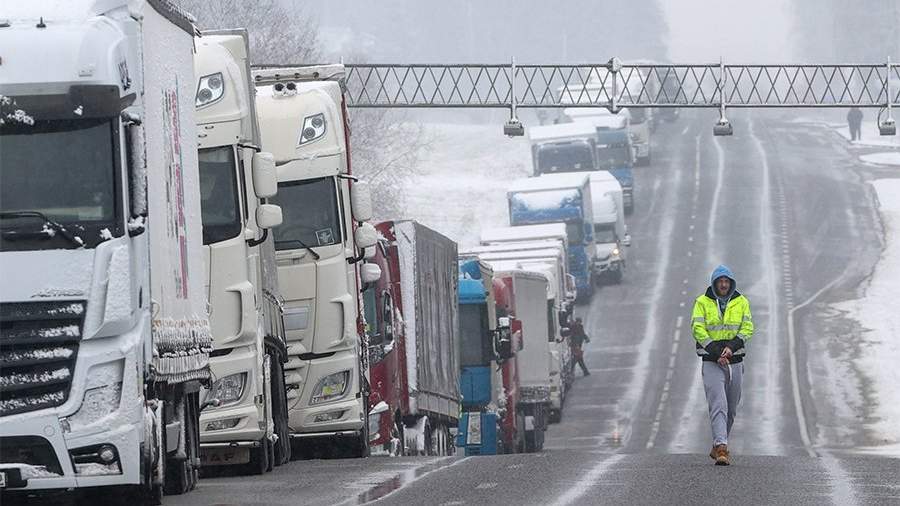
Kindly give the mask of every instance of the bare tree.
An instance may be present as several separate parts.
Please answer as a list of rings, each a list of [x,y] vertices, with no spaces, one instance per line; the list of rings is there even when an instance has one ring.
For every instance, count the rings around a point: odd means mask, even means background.
[[[276,63],[280,62],[303,63],[317,63],[321,55],[317,24],[314,18],[303,10],[291,10],[277,0],[178,0],[179,5],[193,15],[200,29],[248,28],[251,50],[251,60],[255,63]]]

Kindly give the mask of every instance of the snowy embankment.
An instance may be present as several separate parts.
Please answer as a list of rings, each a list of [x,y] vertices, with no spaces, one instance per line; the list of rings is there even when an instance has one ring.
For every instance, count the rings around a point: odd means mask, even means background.
[[[407,207],[406,218],[414,219],[458,242],[462,248],[478,245],[480,229],[508,225],[506,190],[513,180],[529,176],[532,170],[528,141],[524,137],[508,138],[502,135],[502,124],[430,124],[426,127],[437,137],[421,155],[417,177],[406,186]]]
[[[863,155],[859,157],[862,162],[877,165],[900,166],[900,151],[890,151],[892,152],[875,153]]]
[[[900,297],[900,179],[882,179],[873,182],[880,204],[880,213],[885,232],[885,247],[861,299],[836,304],[836,308],[847,312],[866,330],[860,337],[859,356],[855,358],[856,366],[870,381],[872,397],[876,404],[872,413],[872,422],[865,426],[880,443],[873,451],[900,454],[900,369],[897,365],[897,359],[900,355],[900,312],[897,302]]]
[[[881,136],[875,119],[862,122],[860,130],[860,140],[850,142],[853,147],[889,147],[900,148],[900,137],[896,136]],[[850,137],[849,127],[845,122],[839,126],[833,125],[834,130],[841,136],[849,141]]]

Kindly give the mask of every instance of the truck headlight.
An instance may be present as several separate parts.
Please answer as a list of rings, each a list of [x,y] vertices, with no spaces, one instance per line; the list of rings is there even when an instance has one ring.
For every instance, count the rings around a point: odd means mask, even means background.
[[[298,142],[298,147],[316,140],[324,136],[326,132],[326,121],[323,113],[312,115],[304,118],[303,125]]]
[[[339,399],[345,396],[348,390],[350,381],[350,371],[346,370],[340,372],[331,374],[321,379],[316,385],[310,399],[310,404],[313,405],[325,402]]]
[[[217,399],[221,402],[220,407],[226,405],[237,403],[242,397],[246,382],[247,376],[247,372],[234,374],[218,379],[213,385],[209,394],[209,398]]]
[[[76,413],[68,417],[68,421],[71,427],[75,430],[92,424],[115,412],[119,407],[121,398],[122,386],[122,382],[115,383],[87,389],[84,394],[82,404]]]
[[[614,248],[612,251],[612,256],[618,257],[620,255],[620,251],[618,248]]]
[[[195,103],[195,107],[203,107],[211,104],[221,99],[224,94],[224,84],[223,73],[219,73],[211,74],[200,78],[196,94]]]

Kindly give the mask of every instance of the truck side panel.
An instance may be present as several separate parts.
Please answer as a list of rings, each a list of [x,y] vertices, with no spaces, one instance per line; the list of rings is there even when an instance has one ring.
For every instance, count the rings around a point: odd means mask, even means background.
[[[202,231],[199,191],[191,190],[199,187],[198,155],[195,147],[196,131],[194,113],[193,39],[191,34],[172,24],[158,12],[147,6],[144,10],[141,36],[143,65],[143,123],[148,204],[147,233],[150,244],[159,245],[150,249],[151,302],[153,306],[153,340],[160,357],[154,359],[159,375],[175,381],[194,379],[198,370],[207,366],[208,356],[199,350],[211,347],[203,282]],[[168,352],[188,353],[177,357],[165,357]]]
[[[412,411],[437,413],[455,419],[459,410],[459,370],[457,289],[458,285],[457,256],[457,244],[441,235],[413,221],[395,223],[399,255],[406,335],[407,370],[409,385]]]

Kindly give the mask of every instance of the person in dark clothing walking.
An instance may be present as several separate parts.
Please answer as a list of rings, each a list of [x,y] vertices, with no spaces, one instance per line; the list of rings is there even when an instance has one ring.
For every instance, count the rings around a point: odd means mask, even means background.
[[[590,373],[585,364],[583,358],[583,344],[590,341],[584,330],[582,319],[581,317],[576,317],[574,322],[564,331],[570,340],[570,346],[577,365],[581,368],[584,376],[589,376]]]
[[[861,139],[861,124],[863,117],[862,111],[856,107],[852,107],[847,114],[847,119],[851,137],[851,141],[856,141]]]

